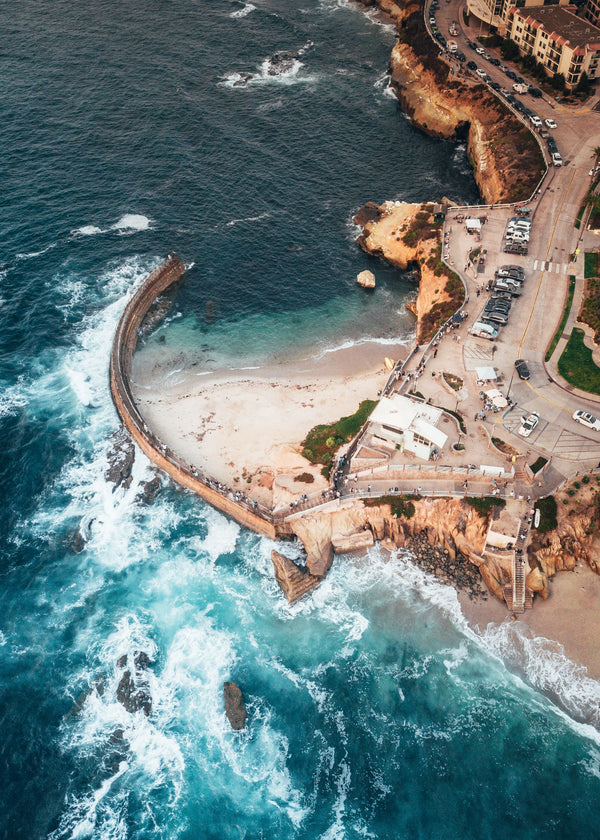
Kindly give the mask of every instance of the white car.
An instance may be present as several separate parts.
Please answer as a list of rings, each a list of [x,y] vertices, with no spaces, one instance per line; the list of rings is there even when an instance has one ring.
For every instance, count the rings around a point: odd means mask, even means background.
[[[600,431],[600,420],[590,413],[582,410],[578,410],[573,413],[573,419],[585,426],[596,431]]]
[[[546,125],[546,126],[551,129],[555,129],[557,128],[557,124],[553,119],[549,118],[548,118],[544,121]]]
[[[480,76],[482,78],[487,78],[487,73],[482,68],[478,68],[476,71],[476,74]]]
[[[519,435],[525,438],[529,437],[538,424],[541,416],[535,412],[522,417],[520,428],[516,431]]]

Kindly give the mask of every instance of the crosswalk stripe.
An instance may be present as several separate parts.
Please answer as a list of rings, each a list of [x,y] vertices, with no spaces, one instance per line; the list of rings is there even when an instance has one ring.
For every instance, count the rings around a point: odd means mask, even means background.
[[[561,268],[560,264],[556,264],[556,273],[559,273]]]
[[[534,270],[536,270],[538,266],[538,262],[537,258],[534,262],[534,267],[533,265]]]

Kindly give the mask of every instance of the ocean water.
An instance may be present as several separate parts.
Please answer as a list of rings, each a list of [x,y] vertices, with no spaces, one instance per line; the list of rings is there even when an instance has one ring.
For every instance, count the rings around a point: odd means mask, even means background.
[[[394,34],[380,19],[340,0],[254,0],[173,0],[81,3],[31,1],[0,5],[3,140],[0,170],[3,189],[0,285],[1,575],[0,597],[0,837],[117,840],[216,838],[408,839],[595,837],[598,829],[600,783],[599,686],[554,646],[529,639],[514,624],[490,629],[479,638],[468,630],[454,592],[421,574],[406,556],[339,557],[321,588],[290,609],[273,581],[268,540],[246,531],[167,481],[151,505],[140,502],[140,487],[154,472],[138,452],[130,487],[115,489],[105,481],[109,437],[119,425],[108,391],[108,356],[115,325],[128,297],[150,269],[174,249],[191,268],[164,326],[151,338],[188,363],[240,366],[372,339],[410,341],[412,324],[405,310],[414,282],[356,249],[351,216],[365,200],[476,198],[464,148],[424,137],[412,129],[387,90],[386,69]],[[128,713],[117,700],[121,657],[146,652],[152,714]],[[249,708],[248,730],[233,733],[224,716],[222,685],[231,678],[241,685]],[[368,266],[378,275],[378,289],[370,296],[355,286],[355,274]],[[269,75],[278,50],[294,53],[284,73]],[[88,540],[82,553],[71,550],[76,530]]]

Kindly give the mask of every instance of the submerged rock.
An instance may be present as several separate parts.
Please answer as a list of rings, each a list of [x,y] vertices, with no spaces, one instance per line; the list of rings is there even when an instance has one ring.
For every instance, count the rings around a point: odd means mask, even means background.
[[[237,684],[233,681],[224,683],[224,690],[225,712],[231,726],[235,730],[240,730],[244,728],[246,723],[247,715],[246,709],[241,690]]]
[[[281,51],[275,53],[268,61],[266,71],[268,75],[275,76],[289,72],[293,69],[295,61],[298,59],[298,54],[293,52]]]
[[[140,483],[140,491],[136,497],[136,501],[146,504],[152,503],[163,485],[160,478],[157,474],[153,479]]]
[[[111,437],[112,445],[108,453],[108,467],[105,473],[106,480],[111,482],[115,485],[115,489],[120,486],[128,487],[131,482],[131,473],[135,457],[135,447],[124,427],[122,425]]]
[[[133,667],[127,668],[129,658],[127,654],[123,655],[117,662],[118,668],[126,668],[119,682],[116,694],[117,699],[129,713],[135,713],[141,710],[147,716],[151,714],[152,699],[146,672],[150,665],[150,657],[143,651],[135,651],[133,655]]]

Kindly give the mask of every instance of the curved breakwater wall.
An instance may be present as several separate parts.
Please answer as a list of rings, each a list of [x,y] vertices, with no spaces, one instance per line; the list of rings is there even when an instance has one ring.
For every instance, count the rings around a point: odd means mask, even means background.
[[[228,493],[219,491],[217,482],[199,475],[198,471],[181,459],[156,437],[146,424],[135,403],[130,383],[133,356],[136,350],[140,328],[146,315],[158,296],[180,280],[185,271],[184,263],[175,255],[170,256],[149,275],[128,303],[119,321],[112,348],[110,364],[110,385],[112,397],[123,424],[133,439],[150,460],[167,473],[179,484],[192,490],[213,506],[230,516],[241,524],[274,539],[277,535],[273,513],[266,508],[230,498]]]

